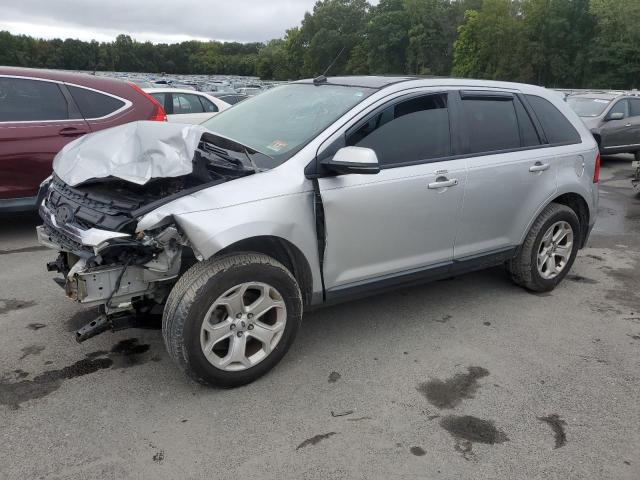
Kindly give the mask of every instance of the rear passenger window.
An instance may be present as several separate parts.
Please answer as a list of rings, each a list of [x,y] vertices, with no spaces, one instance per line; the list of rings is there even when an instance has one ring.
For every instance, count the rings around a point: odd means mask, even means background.
[[[580,143],[581,139],[579,134],[573,126],[557,108],[549,101],[541,97],[534,95],[525,95],[528,101],[541,124],[548,141],[551,145],[558,144],[573,144]]]
[[[203,113],[204,109],[197,96],[190,94],[181,94],[173,93],[173,114],[180,114]]]
[[[446,94],[438,94],[413,98],[384,108],[347,133],[346,142],[347,146],[356,146],[370,148],[376,152],[381,166],[388,166],[449,156],[451,149],[449,119]]]
[[[84,88],[76,87],[68,85],[69,90],[80,111],[85,119],[93,119],[103,117],[108,115],[123,107],[125,104],[122,100],[91,90]]]
[[[519,127],[512,97],[498,98],[487,97],[486,99],[472,98],[462,100],[462,114],[468,142],[464,153],[479,153],[515,149],[521,147]]]
[[[46,81],[0,77],[0,121],[4,122],[21,121],[38,121],[65,120],[69,118],[68,105],[66,100],[57,83]]]

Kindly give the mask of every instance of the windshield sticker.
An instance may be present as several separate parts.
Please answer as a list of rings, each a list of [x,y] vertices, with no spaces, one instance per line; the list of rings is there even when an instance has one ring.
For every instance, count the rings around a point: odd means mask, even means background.
[[[281,140],[274,140],[271,144],[267,146],[267,148],[275,152],[279,152],[283,149],[287,147],[287,143]]]
[[[355,96],[358,97],[362,97],[364,94],[364,92],[359,91],[355,93]]]
[[[611,101],[607,100],[599,99],[595,99],[593,100],[597,103],[602,103],[607,104]]]

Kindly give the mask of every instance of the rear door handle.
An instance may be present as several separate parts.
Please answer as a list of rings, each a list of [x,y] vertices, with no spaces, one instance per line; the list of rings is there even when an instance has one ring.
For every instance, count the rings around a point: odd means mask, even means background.
[[[73,127],[64,127],[66,128],[62,128],[59,132],[59,135],[67,137],[79,136],[88,133],[88,132],[89,131],[80,129]]]
[[[633,125],[630,123],[626,124],[625,123],[625,127],[630,127]]]
[[[458,185],[458,179],[447,179],[447,177],[441,176],[437,178],[436,177],[436,181],[428,184],[428,189],[439,189],[451,187]]]
[[[550,168],[550,164],[543,164],[540,162],[536,162],[535,165],[531,166],[528,170],[533,173],[538,172],[546,171]]]

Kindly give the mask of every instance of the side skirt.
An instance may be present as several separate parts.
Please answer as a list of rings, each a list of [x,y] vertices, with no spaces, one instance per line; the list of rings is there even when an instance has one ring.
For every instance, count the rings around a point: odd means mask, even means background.
[[[400,288],[404,288],[475,271],[499,265],[514,257],[518,247],[507,248],[472,256],[466,257],[449,262],[401,272],[331,288],[326,290],[326,299],[324,305],[330,305],[373,295]]]

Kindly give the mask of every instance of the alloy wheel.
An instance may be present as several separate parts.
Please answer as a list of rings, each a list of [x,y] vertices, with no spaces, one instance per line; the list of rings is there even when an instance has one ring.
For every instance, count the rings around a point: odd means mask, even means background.
[[[571,225],[565,221],[559,221],[550,226],[542,238],[537,255],[537,264],[538,272],[543,279],[552,279],[558,276],[565,268],[571,256],[573,247],[574,235]]]
[[[248,282],[237,285],[228,290],[213,302],[206,314],[201,326],[201,347],[206,358],[213,366],[226,371],[240,371],[254,366],[266,358],[279,343],[285,329],[287,316],[285,303],[282,296],[273,286],[259,282]]]

